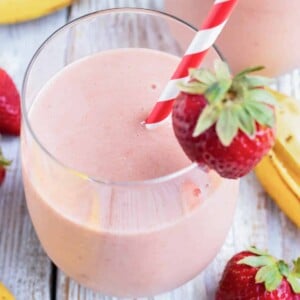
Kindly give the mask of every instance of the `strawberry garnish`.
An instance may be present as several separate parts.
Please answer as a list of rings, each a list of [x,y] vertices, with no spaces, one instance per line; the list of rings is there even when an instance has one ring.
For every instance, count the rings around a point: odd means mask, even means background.
[[[229,71],[227,64],[221,61],[216,61],[214,73],[205,69],[190,69],[190,76],[191,80],[187,83],[181,83],[179,87],[181,92],[174,102],[172,117],[174,132],[180,144],[187,155],[191,160],[217,171],[222,177],[231,178],[241,177],[250,172],[274,144],[274,133],[275,115],[273,106],[275,101],[272,95],[262,87],[270,83],[270,79],[260,76],[249,75],[255,71],[260,71],[262,67],[249,68],[232,77]]]
[[[20,131],[20,96],[18,91],[12,79],[4,70],[0,68],[0,133],[4,134],[15,135],[19,135]]]
[[[4,157],[0,148],[0,185],[1,185],[5,178],[6,171],[6,167],[10,165],[11,162]]]
[[[216,300],[254,300],[258,299],[263,300],[294,300],[298,299],[300,291],[300,274],[296,268],[291,271],[289,267],[283,260],[278,260],[267,253],[254,248],[250,248],[249,251],[244,251],[237,254],[232,257],[227,264],[223,273],[216,295]]]

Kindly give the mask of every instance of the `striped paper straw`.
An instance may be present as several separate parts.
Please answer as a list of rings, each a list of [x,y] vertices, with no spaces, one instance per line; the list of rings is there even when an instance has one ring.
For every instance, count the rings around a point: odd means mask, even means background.
[[[228,19],[238,0],[216,0],[214,3],[205,20],[202,24],[199,30],[193,39],[186,52],[173,75],[167,84],[161,95],[147,119],[144,121],[147,128],[156,127],[169,116],[172,110],[172,107],[174,100],[178,94],[177,82],[188,78],[188,70],[191,68],[195,68],[199,66],[205,55],[216,40],[228,20]]]

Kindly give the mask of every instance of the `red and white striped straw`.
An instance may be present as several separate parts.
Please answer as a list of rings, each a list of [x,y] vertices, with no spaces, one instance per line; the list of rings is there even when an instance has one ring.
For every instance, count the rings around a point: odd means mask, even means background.
[[[195,68],[199,66],[205,55],[216,40],[228,20],[230,15],[238,1],[239,0],[215,0],[214,4],[209,12],[207,17],[196,34],[184,55],[173,75],[167,84],[160,97],[156,103],[153,109],[145,121],[145,124],[147,128],[155,127],[169,116],[172,110],[173,103],[178,93],[177,82],[188,78],[188,70],[191,68]]]

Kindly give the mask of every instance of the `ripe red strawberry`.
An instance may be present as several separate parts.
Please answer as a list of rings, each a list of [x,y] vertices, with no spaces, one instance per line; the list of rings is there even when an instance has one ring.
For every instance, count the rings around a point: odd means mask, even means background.
[[[191,81],[180,85],[181,92],[174,102],[172,117],[174,133],[186,154],[191,160],[215,170],[223,177],[230,178],[236,178],[241,177],[250,172],[261,159],[270,149],[274,143],[275,135],[274,125],[275,121],[275,115],[273,106],[275,102],[272,95],[263,88],[270,80],[260,76],[249,75],[249,73],[262,69],[259,67],[251,68],[241,72],[232,78],[225,62],[218,61],[215,65],[215,74],[205,69],[190,70]]]
[[[281,260],[278,260],[271,256],[267,253],[260,251],[255,248],[252,248],[248,251],[244,251],[237,254],[230,259],[226,266],[219,284],[219,287],[216,294],[216,300],[295,300],[299,297],[300,285],[298,282],[300,275],[290,270],[289,266]]]
[[[19,135],[20,131],[20,114],[21,116],[20,107],[20,96],[16,87],[12,79],[4,70],[0,68],[0,133],[4,134],[15,135]]]

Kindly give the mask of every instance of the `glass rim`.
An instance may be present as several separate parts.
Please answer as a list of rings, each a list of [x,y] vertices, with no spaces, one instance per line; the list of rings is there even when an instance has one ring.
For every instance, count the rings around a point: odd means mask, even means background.
[[[118,181],[99,179],[91,176],[75,168],[69,166],[57,158],[43,144],[36,135],[31,125],[25,103],[28,81],[30,74],[32,68],[43,49],[58,35],[64,31],[81,22],[100,15],[106,15],[114,13],[129,13],[146,14],[166,17],[183,25],[191,29],[196,33],[198,29],[186,21],[171,14],[154,9],[126,7],[121,7],[119,8],[110,8],[89,13],[74,19],[61,26],[45,39],[37,49],[27,65],[21,89],[21,106],[22,122],[40,149],[55,163],[61,167],[76,175],[96,183],[98,184],[118,186],[132,186],[156,184],[166,182],[185,174],[198,167],[198,163],[193,162],[185,167],[170,173],[157,177],[143,180],[123,181]],[[225,60],[219,49],[214,44],[212,47],[219,57],[223,60]]]

